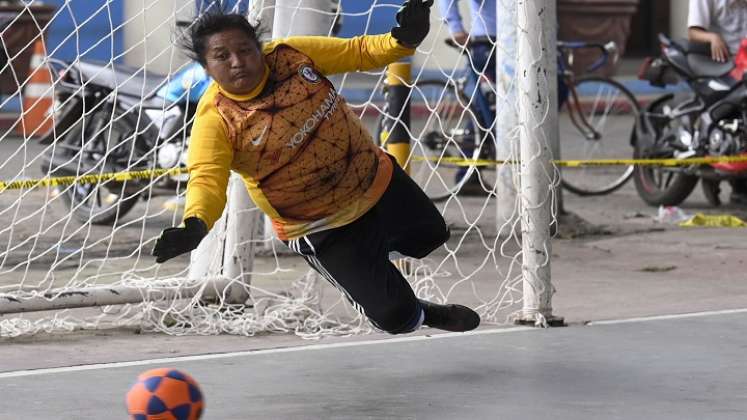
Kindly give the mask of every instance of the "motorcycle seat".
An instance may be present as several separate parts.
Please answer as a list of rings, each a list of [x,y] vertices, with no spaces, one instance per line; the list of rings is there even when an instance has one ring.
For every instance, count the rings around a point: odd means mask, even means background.
[[[696,77],[722,77],[729,73],[734,67],[734,62],[726,62],[722,63],[713,61],[711,57],[710,44],[706,43],[692,42],[682,39],[677,40],[670,40],[671,45],[685,56],[670,56],[674,63],[682,70]]]
[[[695,42],[691,42],[686,39],[678,39],[676,40],[669,40],[670,43],[685,54],[696,54],[710,56],[711,52],[709,43]]]
[[[167,76],[146,71],[142,68],[137,68],[118,64],[114,64],[94,61],[79,61],[78,67],[83,82],[90,83],[116,90],[121,94],[148,99],[154,96],[158,91],[167,81]]]
[[[687,59],[688,65],[695,75],[707,77],[722,77],[729,73],[734,67],[734,63],[729,61],[722,63],[713,61],[710,56],[698,54],[688,54]]]

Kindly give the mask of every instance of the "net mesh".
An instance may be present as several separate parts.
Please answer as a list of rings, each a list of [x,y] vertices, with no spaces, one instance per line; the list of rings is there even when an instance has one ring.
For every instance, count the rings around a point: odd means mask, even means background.
[[[211,2],[160,1],[125,5],[100,1],[92,13],[69,22],[68,17],[79,12],[70,1],[50,13],[48,22],[31,19],[37,35],[28,38],[21,49],[11,46],[8,25],[0,33],[8,60],[2,70],[14,75],[13,89],[6,90],[0,110],[21,104],[0,138],[0,181],[0,310],[0,336],[121,327],[175,334],[227,334],[291,333],[310,338],[371,332],[373,328],[334,288],[308,268],[302,258],[291,253],[266,230],[256,207],[241,208],[221,219],[197,252],[157,265],[149,253],[162,229],[181,223],[186,175],[182,173],[190,126],[204,73],[174,48],[177,21],[188,21],[209,9]],[[457,302],[476,308],[485,323],[502,323],[520,307],[523,293],[517,165],[488,165],[477,170],[469,158],[519,160],[514,68],[516,53],[516,2],[498,1],[499,36],[480,45],[488,55],[498,56],[498,81],[494,84],[493,66],[472,55],[469,49],[445,45],[451,34],[434,5],[430,33],[413,58],[409,163],[411,174],[434,199],[452,230],[449,242],[422,260],[392,256],[419,297],[438,302]],[[384,141],[386,131],[403,116],[389,112],[384,69],[330,78],[371,131]],[[294,2],[298,19],[311,12],[322,14],[329,24],[320,33],[333,34],[335,17],[341,18],[342,36],[384,32],[376,24],[391,27],[398,5],[375,2],[351,2],[319,8],[320,2]],[[46,42],[44,55],[35,54],[28,77],[13,70],[24,55],[18,52],[39,46],[39,31],[53,32],[64,27],[64,41]],[[271,24],[274,1],[215,3]],[[83,28],[97,17],[105,22],[107,34],[87,47],[82,47]],[[223,244],[232,230],[231,218],[255,221],[252,235]],[[97,67],[85,61],[102,45],[108,46],[108,59]],[[224,267],[225,255],[241,254],[244,262],[238,273]],[[63,77],[84,72],[88,82],[70,90]],[[44,118],[56,121],[48,145],[40,140]],[[479,112],[480,97],[485,98],[499,118],[485,119]],[[29,186],[44,178],[72,177],[78,182]],[[37,2],[27,2],[13,19],[38,14]],[[107,177],[103,174],[155,170],[140,178]],[[115,70],[112,89],[97,90],[95,86]],[[62,125],[62,116],[79,106],[76,120]],[[64,42],[78,44],[71,56],[64,55]],[[54,99],[52,110],[35,116],[34,104],[48,109]],[[117,303],[125,295],[143,303]],[[470,194],[455,191],[469,180]],[[477,74],[477,83],[469,84],[469,71]],[[469,11],[461,10],[468,27]]]

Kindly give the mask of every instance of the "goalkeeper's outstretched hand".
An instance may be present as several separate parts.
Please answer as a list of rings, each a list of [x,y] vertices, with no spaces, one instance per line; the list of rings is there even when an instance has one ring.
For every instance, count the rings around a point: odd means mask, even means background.
[[[156,263],[162,263],[172,258],[195,249],[208,232],[207,225],[200,219],[196,217],[190,217],[184,220],[184,227],[169,228],[164,230],[156,242],[152,254],[156,259]]]
[[[433,0],[406,0],[401,7],[396,16],[396,20],[399,25],[391,30],[392,35],[402,45],[413,48],[419,45],[425,38],[429,32],[430,12],[430,8],[433,4]]]

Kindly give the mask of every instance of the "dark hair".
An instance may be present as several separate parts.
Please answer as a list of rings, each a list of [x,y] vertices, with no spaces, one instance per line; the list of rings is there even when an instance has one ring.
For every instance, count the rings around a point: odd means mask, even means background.
[[[260,24],[252,25],[245,16],[240,14],[224,13],[221,11],[211,11],[199,17],[186,28],[183,35],[180,40],[179,45],[191,59],[196,61],[205,66],[206,41],[208,37],[214,34],[228,30],[237,29],[245,33],[247,37],[259,47],[261,44],[259,40],[259,34],[261,34]]]

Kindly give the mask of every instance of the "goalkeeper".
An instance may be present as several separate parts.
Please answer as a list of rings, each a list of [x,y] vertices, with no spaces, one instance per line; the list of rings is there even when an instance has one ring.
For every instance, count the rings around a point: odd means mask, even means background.
[[[278,237],[336,287],[341,290],[356,309],[367,316],[376,327],[393,334],[412,332],[423,325],[450,331],[466,331],[478,327],[481,318],[472,310],[460,305],[441,305],[419,300],[404,277],[388,259],[390,250],[421,259],[443,244],[450,235],[444,219],[427,197],[389,155],[377,147],[357,116],[325,77],[330,74],[378,68],[411,54],[428,33],[431,0],[407,0],[397,14],[398,25],[390,33],[349,39],[313,36],[291,37],[260,44],[254,27],[241,15],[208,13],[193,24],[185,47],[214,80],[199,102],[188,152],[189,177],[183,227],[165,229],[152,251],[158,263],[194,249],[223,212],[230,169],[241,175],[255,204],[270,217]]]

